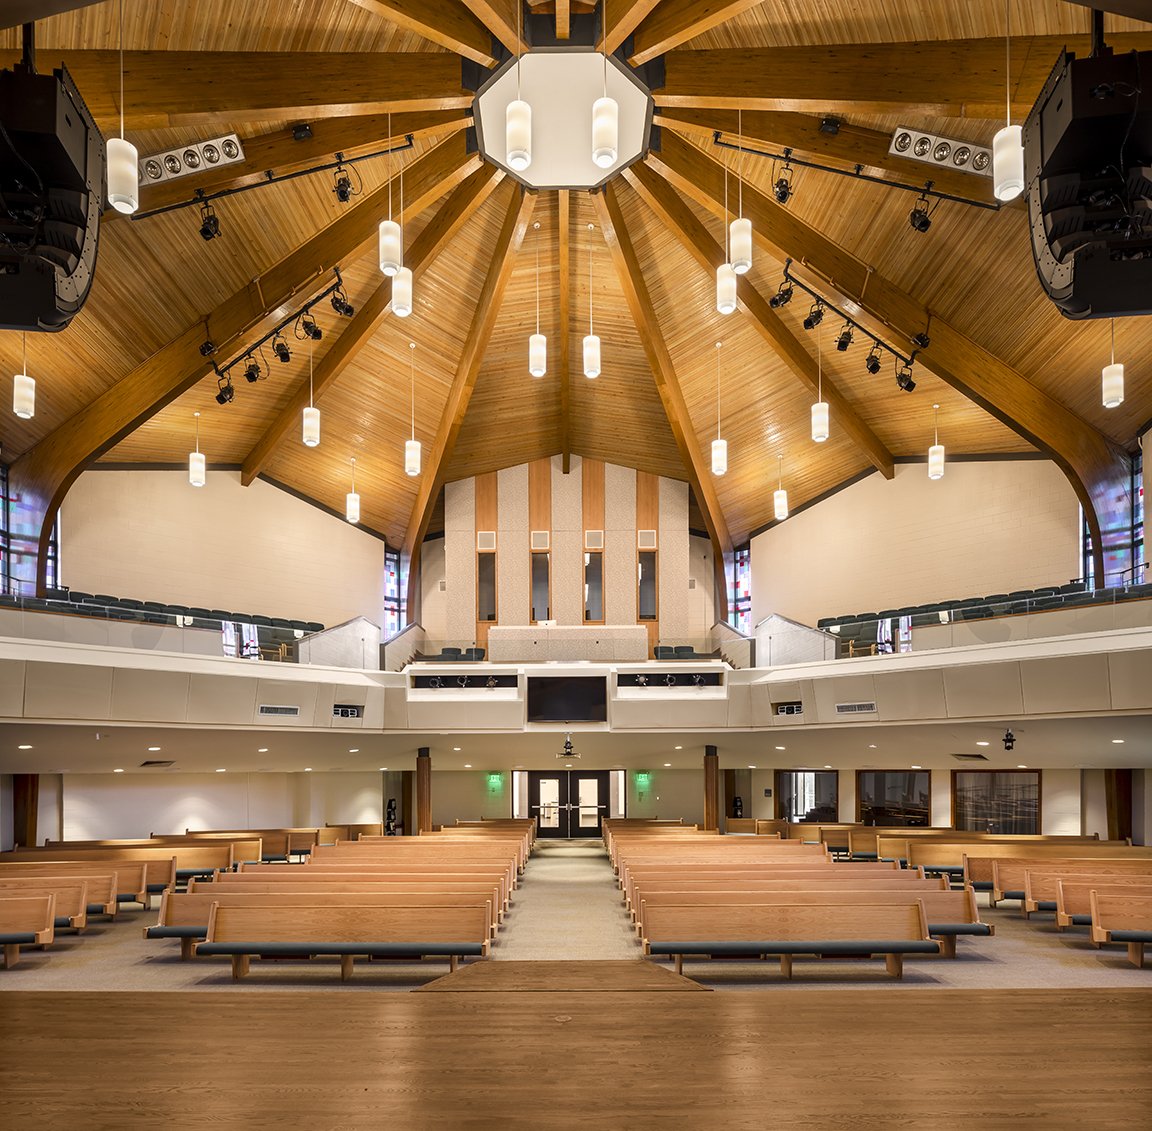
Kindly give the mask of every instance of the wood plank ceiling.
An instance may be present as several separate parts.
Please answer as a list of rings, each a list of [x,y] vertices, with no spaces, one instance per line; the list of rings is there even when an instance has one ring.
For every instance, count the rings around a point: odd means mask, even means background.
[[[30,476],[47,501],[94,459],[117,465],[183,465],[197,412],[211,468],[247,466],[330,509],[341,511],[354,456],[364,524],[400,547],[430,512],[419,483],[402,472],[403,443],[414,430],[428,455],[442,426],[501,230],[521,188],[499,173],[451,191],[478,166],[462,146],[470,101],[454,53],[483,65],[516,40],[515,2],[405,1],[132,0],[126,5],[126,135],[145,153],[236,130],[251,157],[241,169],[144,192],[144,210],[280,171],[373,151],[412,133],[412,148],[357,165],[362,193],[342,205],[325,171],[218,201],[223,238],[203,242],[195,209],[105,223],[93,295],[66,333],[28,337],[29,371],[39,379],[35,419],[0,414],[2,458]],[[668,86],[653,93],[668,149],[611,185],[614,213],[624,224],[687,416],[687,440],[705,458],[716,431],[717,354],[729,471],[707,490],[734,543],[770,522],[778,462],[794,508],[871,469],[926,453],[935,403],[949,456],[1036,452],[1031,440],[933,372],[932,351],[917,368],[915,394],[900,392],[887,365],[876,377],[864,371],[865,345],[837,353],[833,318],[820,329],[821,375],[858,423],[851,436],[833,412],[831,440],[818,446],[808,436],[818,336],[801,328],[808,303],[798,300],[776,313],[784,334],[753,317],[781,281],[783,252],[758,243],[744,312],[717,315],[710,259],[725,235],[722,219],[701,193],[673,192],[663,174],[695,153],[762,193],[770,195],[781,162],[716,145],[733,139],[738,121],[756,148],[794,151],[835,168],[923,181],[923,171],[887,157],[887,134],[902,123],[989,145],[1002,111],[1004,7],[999,0],[944,5],[923,0],[799,0],[698,5],[676,0],[608,3],[608,45],[637,60],[663,56]],[[559,453],[604,459],[691,482],[603,230],[606,214],[587,193],[541,193],[514,262],[462,420],[441,466],[422,471],[444,482]],[[1113,412],[1100,407],[1099,371],[1107,352],[1107,324],[1065,322],[1035,282],[1023,208],[990,211],[942,202],[927,234],[911,230],[909,194],[816,169],[797,168],[788,213],[885,279],[1073,415],[1101,445],[1128,448],[1152,412],[1148,381],[1152,318],[1127,319],[1117,327],[1117,347],[1128,365],[1129,399]],[[391,182],[398,213],[401,170],[409,170],[405,240],[410,250],[427,226],[434,250],[417,281],[415,313],[403,320],[388,313],[372,239],[339,260],[350,303],[380,307],[320,396],[322,445],[304,448],[298,422],[259,445],[280,414],[290,414],[308,382],[308,343],[290,338],[292,361],[281,365],[265,350],[264,380],[248,385],[236,369],[236,401],[218,406],[214,374],[162,396],[119,439],[86,422],[73,467],[64,467],[54,437],[127,376],[202,324],[206,315],[337,221]],[[36,29],[41,70],[65,58],[106,134],[117,124],[116,3],[106,1],[42,20]],[[1065,0],[1012,0],[1014,113],[1026,113],[1061,41],[1084,43],[1089,11]],[[540,255],[540,323],[550,342],[550,373],[538,381],[527,374],[527,337],[536,324],[536,254]],[[582,377],[580,345],[589,321],[589,283],[605,361],[599,380]],[[354,324],[323,305],[316,370]],[[1152,47],[1152,25],[1109,15],[1108,37]],[[530,3],[562,33],[594,5]],[[230,357],[284,313],[281,306],[240,327]],[[17,372],[21,335],[0,333],[0,372]],[[990,200],[991,183],[953,174],[946,187]],[[815,129],[822,112],[841,116],[841,133],[833,138]],[[299,300],[326,284],[324,274],[294,281]],[[0,32],[2,62],[13,61],[18,30]],[[413,186],[421,168],[443,169],[444,181]],[[311,141],[293,141],[292,127],[312,123]],[[558,375],[564,335],[569,372]]]

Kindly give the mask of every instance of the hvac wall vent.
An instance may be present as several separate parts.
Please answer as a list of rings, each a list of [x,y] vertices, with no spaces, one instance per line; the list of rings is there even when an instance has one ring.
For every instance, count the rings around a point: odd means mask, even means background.
[[[286,705],[270,705],[260,704],[258,710],[258,714],[262,716],[291,717],[298,717],[300,714],[300,707],[295,705],[290,706]]]
[[[637,546],[639,550],[657,550],[657,532],[654,530],[637,530]]]
[[[585,548],[588,550],[603,550],[604,546],[604,532],[601,528],[596,530],[585,530]]]
[[[950,756],[957,760],[964,761],[989,761],[985,755],[978,753],[954,753]]]
[[[332,712],[334,718],[349,718],[362,719],[364,716],[364,709],[363,705],[353,704],[334,704]]]
[[[695,590],[697,586],[696,579],[694,578],[689,578],[688,586],[689,590]]]
[[[875,714],[877,710],[876,702],[872,701],[870,702],[840,703],[835,704],[835,710],[837,715],[846,715]]]
[[[440,579],[438,583],[438,588],[440,592],[445,592],[447,588],[446,579]]]
[[[548,551],[550,548],[550,531],[542,531],[534,530],[530,532],[530,549],[533,551]]]
[[[496,550],[496,531],[477,531],[477,551],[483,551],[487,552]]]
[[[140,763],[140,768],[167,768],[175,765],[174,760],[147,760]]]

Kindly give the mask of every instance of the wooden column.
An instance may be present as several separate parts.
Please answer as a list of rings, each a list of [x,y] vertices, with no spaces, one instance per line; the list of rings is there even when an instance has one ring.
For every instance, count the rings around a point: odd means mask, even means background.
[[[13,779],[13,827],[14,843],[17,848],[35,847],[37,843],[37,823],[39,784],[39,774],[14,774]]]
[[[719,829],[719,772],[717,748],[713,745],[706,745],[704,757],[704,831],[714,831]]]
[[[418,748],[415,781],[416,803],[416,834],[421,835],[432,832],[431,784],[431,766],[430,749],[426,747]]]

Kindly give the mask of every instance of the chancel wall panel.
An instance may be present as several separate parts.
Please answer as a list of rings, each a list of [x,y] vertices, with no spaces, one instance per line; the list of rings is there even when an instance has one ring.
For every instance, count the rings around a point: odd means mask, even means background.
[[[605,588],[605,618],[607,625],[637,624],[636,480],[635,469],[608,464],[605,468],[605,539],[604,562]]]
[[[445,552],[446,609],[444,639],[453,642],[468,642],[474,638],[477,612],[476,607],[476,585],[475,480],[469,479],[447,484],[445,488]]]
[[[497,473],[498,495],[497,560],[498,624],[505,626],[530,624],[530,563],[528,513],[528,465],[522,464],[515,467],[503,469]]]

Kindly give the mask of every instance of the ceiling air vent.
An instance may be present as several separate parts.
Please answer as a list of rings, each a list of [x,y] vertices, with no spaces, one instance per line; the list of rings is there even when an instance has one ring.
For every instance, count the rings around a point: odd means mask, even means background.
[[[985,755],[978,753],[954,753],[950,756],[957,760],[968,762],[975,761],[989,761]]]
[[[873,700],[868,702],[840,703],[835,704],[835,710],[837,715],[848,715],[875,714],[878,708]]]
[[[257,712],[261,716],[290,717],[298,717],[300,714],[300,707],[295,705],[290,706],[286,705],[270,705],[260,704]]]
[[[167,768],[174,765],[174,760],[146,760],[140,763],[140,768]]]

